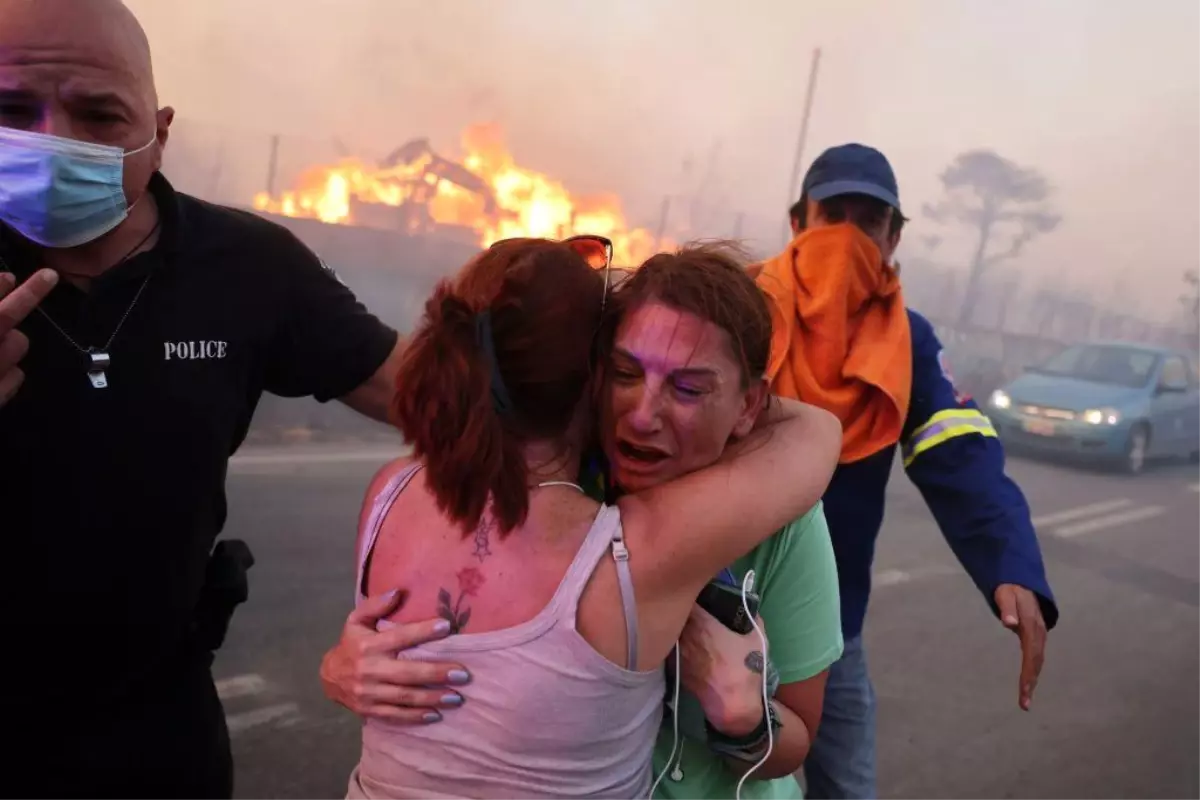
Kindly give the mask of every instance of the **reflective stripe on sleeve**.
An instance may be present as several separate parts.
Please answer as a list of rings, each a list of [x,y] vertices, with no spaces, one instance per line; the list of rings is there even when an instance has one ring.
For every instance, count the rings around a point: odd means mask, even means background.
[[[916,429],[902,448],[905,467],[909,466],[915,458],[924,452],[950,439],[966,435],[976,434],[989,437],[998,437],[989,419],[980,411],[973,409],[948,409],[936,413],[925,423]]]

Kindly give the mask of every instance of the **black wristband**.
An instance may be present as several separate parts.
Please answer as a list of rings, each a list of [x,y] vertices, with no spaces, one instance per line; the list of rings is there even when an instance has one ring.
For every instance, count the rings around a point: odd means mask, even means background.
[[[735,737],[724,734],[705,720],[707,738],[710,749],[719,754],[746,761],[757,761],[762,755],[769,740],[768,727],[772,733],[780,728],[782,724],[772,703],[768,703],[759,725],[751,732],[743,736]]]
[[[706,719],[705,724],[708,740],[727,747],[741,748],[752,747],[758,744],[767,736],[768,715],[764,713],[758,725],[750,732],[741,736],[731,736],[722,732],[716,728]]]

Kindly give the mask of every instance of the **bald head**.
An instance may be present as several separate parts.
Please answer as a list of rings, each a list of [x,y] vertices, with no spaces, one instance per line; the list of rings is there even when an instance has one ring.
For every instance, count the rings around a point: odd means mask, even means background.
[[[154,171],[159,169],[173,110],[158,109],[148,39],[136,18],[120,0],[0,0],[0,126],[139,151],[124,161],[126,198],[139,198]],[[153,139],[158,145],[140,149]]]
[[[76,67],[78,71],[106,75],[109,80],[117,80],[144,102],[157,106],[149,44],[145,32],[130,10],[119,0],[0,0],[0,69],[9,66],[33,66],[54,64]]]

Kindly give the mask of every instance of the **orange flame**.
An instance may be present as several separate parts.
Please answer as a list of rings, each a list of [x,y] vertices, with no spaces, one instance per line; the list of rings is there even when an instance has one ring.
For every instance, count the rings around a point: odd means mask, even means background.
[[[357,204],[377,204],[396,207],[409,203],[424,204],[430,220],[438,224],[460,225],[475,229],[483,248],[500,239],[519,237],[563,238],[579,234],[598,234],[613,240],[615,264],[635,267],[655,252],[655,236],[643,228],[628,228],[619,200],[614,195],[576,197],[557,181],[541,173],[520,167],[504,146],[501,129],[495,125],[473,125],[463,133],[463,165],[489,188],[492,198],[428,171],[436,156],[425,154],[410,162],[391,167],[373,167],[357,159],[345,159],[336,165],[311,168],[302,174],[296,188],[273,197],[265,192],[255,196],[253,204],[257,210],[294,217],[314,218],[330,224],[359,224],[354,212]]]

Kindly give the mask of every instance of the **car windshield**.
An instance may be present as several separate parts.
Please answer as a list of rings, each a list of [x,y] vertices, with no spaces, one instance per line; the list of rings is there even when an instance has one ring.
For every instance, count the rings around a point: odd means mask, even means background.
[[[1096,345],[1075,345],[1065,349],[1034,370],[1042,374],[1057,375],[1092,382],[1138,388],[1146,386],[1149,382],[1158,358],[1156,353],[1131,347]]]

